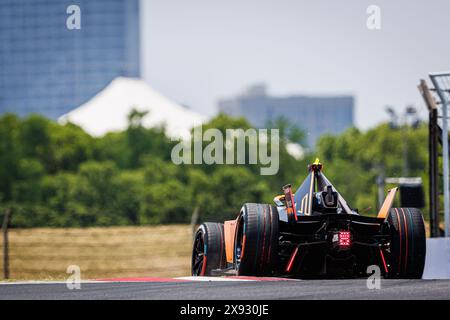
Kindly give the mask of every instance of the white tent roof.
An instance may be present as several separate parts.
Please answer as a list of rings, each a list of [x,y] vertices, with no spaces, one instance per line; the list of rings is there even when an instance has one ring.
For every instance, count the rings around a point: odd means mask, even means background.
[[[128,125],[128,121],[127,117],[132,109],[149,112],[143,120],[143,126],[148,127],[153,127],[165,124],[167,133],[169,137],[189,139],[190,135],[190,129],[195,126],[199,125],[205,121],[206,117],[200,114],[179,105],[171,101],[156,91],[143,81],[139,79],[119,77],[113,80],[109,85],[90,100],[84,104],[59,118],[57,122],[62,123],[71,122],[78,125],[93,136],[101,136],[112,131],[121,131],[126,129]]]

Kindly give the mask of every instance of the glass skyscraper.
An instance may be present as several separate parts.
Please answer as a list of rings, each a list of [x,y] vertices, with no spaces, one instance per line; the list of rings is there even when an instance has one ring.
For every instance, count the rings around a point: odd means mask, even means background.
[[[306,135],[306,142],[309,147],[313,147],[320,136],[327,133],[332,134],[337,134],[342,132],[348,128],[353,126],[354,97],[349,95],[331,96],[314,96],[296,95],[280,97],[267,95],[265,85],[252,86],[246,93],[233,98],[220,100],[218,104],[219,111],[236,117],[243,116],[247,118],[253,126],[260,128],[265,128],[270,120],[274,120],[281,117],[287,119],[293,124],[304,130]]]
[[[52,118],[56,118],[90,99],[117,76],[140,77],[139,48],[139,0],[1,0],[0,5],[0,113],[13,112],[19,115],[25,115],[29,113],[39,113]],[[66,12],[70,5],[76,5],[80,8],[81,29],[68,30],[66,22],[71,15]]]

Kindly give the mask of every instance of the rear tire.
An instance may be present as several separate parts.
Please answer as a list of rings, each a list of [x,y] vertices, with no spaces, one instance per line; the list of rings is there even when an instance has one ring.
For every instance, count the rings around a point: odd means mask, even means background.
[[[235,266],[238,275],[257,276],[271,276],[277,264],[278,252],[278,231],[279,217],[276,207],[266,204],[261,204],[247,203],[242,208],[238,220],[236,232],[234,256]]]
[[[426,247],[426,243],[425,228],[422,213],[416,208],[392,208],[389,213],[388,220],[390,226],[391,236],[391,241],[388,277],[391,278],[416,279],[422,278],[425,263]]]
[[[200,225],[195,235],[194,240],[191,264],[191,274],[194,276],[208,276],[212,275],[212,270],[217,269],[222,269],[226,267],[226,261],[224,239],[224,229],[222,223],[207,223]]]

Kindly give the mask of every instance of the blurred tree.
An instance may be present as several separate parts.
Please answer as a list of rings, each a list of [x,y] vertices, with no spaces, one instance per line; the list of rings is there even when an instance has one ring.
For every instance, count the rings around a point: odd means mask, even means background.
[[[191,171],[189,176],[190,180],[189,186],[190,186],[194,203],[200,208],[200,214],[203,220],[220,221],[228,219],[234,219],[239,211],[241,205],[247,202],[267,202],[270,198],[268,186],[256,176],[248,169],[244,167],[223,166],[219,168],[211,175],[207,176],[199,170]]]
[[[143,199],[139,222],[142,224],[177,223],[188,223],[192,209],[190,205],[191,201],[189,197],[189,193],[186,188],[176,180],[170,180],[165,181],[164,183],[156,183],[144,186],[143,195]]]
[[[139,213],[141,209],[142,203],[143,191],[145,187],[142,170],[135,170],[133,171],[122,171],[114,178],[113,183],[115,187],[115,193],[113,202],[111,205],[111,209],[116,215],[121,217],[120,224],[129,225],[135,225],[139,224]]]
[[[20,151],[19,133],[20,131],[20,121],[14,114],[4,114],[0,119],[0,201],[10,201],[12,198],[12,189],[18,175],[18,163],[21,156]]]
[[[17,202],[35,203],[39,202],[42,196],[41,183],[41,179],[45,176],[45,171],[42,165],[39,161],[35,159],[23,158],[18,161],[18,171],[17,180],[13,188],[13,200]]]
[[[287,152],[286,144],[293,141],[300,142],[305,138],[284,119],[276,119],[270,126],[280,129],[279,170],[275,176],[260,176],[260,164],[230,165],[175,165],[170,160],[171,149],[177,143],[171,140],[164,134],[164,128],[147,129],[142,126],[144,114],[137,111],[129,116],[129,126],[126,131],[111,133],[99,138],[92,137],[73,124],[61,125],[36,115],[29,116],[21,119],[11,114],[0,115],[0,212],[7,206],[14,209],[13,225],[18,227],[59,226],[128,225],[154,223],[188,223],[194,207],[200,207],[201,220],[221,221],[234,218],[244,202],[272,203],[274,195],[281,193],[281,187],[290,182],[295,189],[306,175],[307,165],[318,155],[324,164],[324,172],[353,207],[361,209],[376,206],[376,190],[375,179],[382,169],[386,176],[401,176],[403,167],[403,143],[408,143],[407,153],[410,176],[421,176],[428,191],[427,162],[427,128],[424,123],[416,128],[391,128],[387,123],[363,132],[353,127],[338,135],[324,135],[318,142],[314,152],[306,152],[304,159],[296,159]],[[251,129],[250,124],[243,118],[236,119],[220,114],[202,126],[203,131],[216,127],[225,137],[226,129]],[[249,140],[245,145],[249,151]]]
[[[48,172],[55,172],[52,167],[51,137],[50,128],[52,124],[51,121],[39,115],[35,115],[31,114],[22,120],[20,131],[20,139],[19,144],[22,150],[23,155],[28,158],[35,158],[39,160]]]
[[[94,158],[98,161],[111,161],[115,162],[118,167],[122,169],[128,168],[129,150],[128,146],[127,139],[125,132],[109,132],[104,137],[94,140]]]
[[[317,145],[316,153],[324,164],[324,172],[353,207],[361,209],[371,207],[373,213],[377,205],[376,200],[376,178],[382,168],[385,176],[398,177],[402,176],[403,160],[403,143],[408,142],[408,160],[410,164],[410,176],[422,177],[425,190],[428,190],[427,178],[428,154],[427,129],[425,125],[421,125],[415,129],[408,129],[406,137],[399,129],[393,128],[387,124],[382,124],[363,133],[354,128],[349,129],[340,135],[333,136],[327,135],[320,138]]]
[[[129,168],[135,168],[139,165],[140,156],[146,153],[151,147],[151,141],[147,140],[146,133],[146,129],[142,125],[143,118],[149,113],[147,112],[141,112],[135,109],[133,109],[128,116],[128,120],[129,124],[126,133],[127,140],[127,144],[129,147]]]
[[[84,163],[80,166],[79,173],[80,178],[84,180],[86,188],[80,194],[80,199],[82,203],[89,207],[97,206],[101,208],[107,208],[114,200],[114,185],[112,182],[118,171],[116,165],[110,161],[100,162],[91,161]]]
[[[269,120],[266,124],[266,128],[271,129],[278,129],[279,131],[280,139],[285,143],[291,142],[296,143],[304,147],[307,147],[305,137],[306,139],[306,135],[303,129],[298,125],[293,123],[285,117],[281,116],[273,120]]]
[[[52,173],[62,170],[72,171],[76,171],[81,163],[94,159],[94,155],[95,139],[86,133],[79,127],[70,123],[63,126],[57,125],[55,124],[50,127],[51,145],[52,161],[52,165],[49,171]]]

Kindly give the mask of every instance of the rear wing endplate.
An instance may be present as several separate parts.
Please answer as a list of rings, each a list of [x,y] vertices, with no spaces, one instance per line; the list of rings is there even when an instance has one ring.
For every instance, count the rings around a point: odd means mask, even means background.
[[[398,187],[396,187],[394,188],[389,190],[387,195],[382,206],[379,211],[377,217],[386,219],[390,210],[393,204],[395,198],[396,192],[397,194]]]

